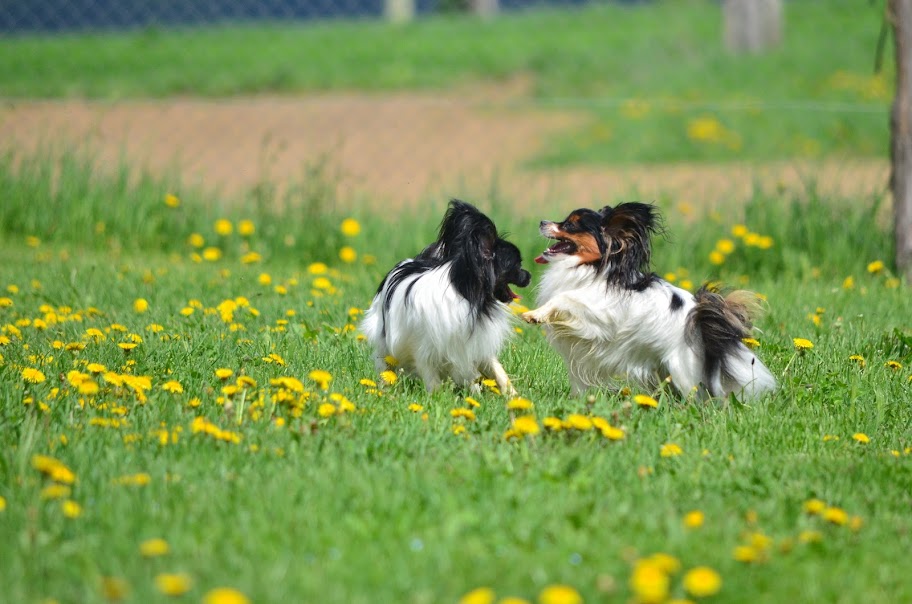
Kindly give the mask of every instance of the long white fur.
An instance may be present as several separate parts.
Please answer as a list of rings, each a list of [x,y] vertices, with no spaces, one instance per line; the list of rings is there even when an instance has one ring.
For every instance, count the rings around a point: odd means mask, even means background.
[[[668,376],[682,394],[687,395],[699,388],[703,375],[704,355],[699,345],[693,347],[685,340],[687,316],[695,305],[694,295],[663,280],[657,280],[640,292],[607,284],[603,272],[592,266],[579,266],[578,257],[571,255],[559,255],[552,258],[539,285],[538,308],[522,315],[526,321],[544,324],[547,337],[566,363],[573,393],[579,393],[590,387],[601,387],[629,383],[652,389]],[[748,401],[776,388],[774,376],[747,347],[742,344],[737,349],[736,358],[726,358],[726,366],[735,379],[705,385],[712,393],[726,396],[733,392]],[[683,302],[682,308],[671,310],[672,297],[677,294]]]
[[[374,298],[360,327],[373,348],[375,365],[378,371],[388,369],[385,356],[392,355],[405,371],[421,379],[429,392],[433,390],[444,380],[450,378],[459,386],[472,387],[480,375],[493,379],[503,395],[515,396],[515,391],[497,357],[512,331],[512,313],[500,302],[489,316],[473,317],[469,303],[452,287],[449,275],[451,262],[424,273],[409,276],[400,282],[393,293],[388,309],[384,309],[384,301],[392,276],[407,260],[394,267],[383,288]],[[407,303],[404,296],[410,287],[411,291]]]

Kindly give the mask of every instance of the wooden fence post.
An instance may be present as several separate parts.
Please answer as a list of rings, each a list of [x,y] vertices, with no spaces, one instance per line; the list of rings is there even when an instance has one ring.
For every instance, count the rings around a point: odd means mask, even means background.
[[[726,47],[733,53],[758,53],[775,47],[781,42],[782,22],[782,0],[723,0],[724,33]]]
[[[499,0],[470,0],[470,8],[473,13],[483,18],[490,18],[496,15],[499,11]]]
[[[912,283],[912,0],[888,0],[888,17],[892,25],[894,35],[896,70],[896,90],[891,112],[890,126],[891,130],[891,177],[890,181],[894,211],[895,262],[899,272],[904,275],[907,283]]]
[[[408,22],[414,19],[415,13],[415,0],[384,0],[384,13],[386,18],[390,21],[396,23],[401,23]]]

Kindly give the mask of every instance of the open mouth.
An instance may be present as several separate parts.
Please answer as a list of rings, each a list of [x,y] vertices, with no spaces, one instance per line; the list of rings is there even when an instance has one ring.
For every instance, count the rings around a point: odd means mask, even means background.
[[[495,291],[495,297],[501,302],[505,303],[509,303],[515,300],[520,299],[520,296],[514,292],[512,290],[509,285],[504,285]]]
[[[569,255],[575,253],[577,248],[576,244],[568,240],[558,238],[555,243],[550,246],[539,256],[535,258],[535,262],[541,264],[545,264],[549,262],[549,258],[556,255]]]

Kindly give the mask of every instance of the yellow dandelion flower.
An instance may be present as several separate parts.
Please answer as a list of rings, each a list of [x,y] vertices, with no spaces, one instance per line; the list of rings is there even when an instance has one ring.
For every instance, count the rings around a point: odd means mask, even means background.
[[[272,280],[271,276],[267,273],[261,273],[258,277],[258,283],[263,286],[268,286],[272,284]]]
[[[458,600],[458,604],[493,604],[495,597],[495,593],[491,588],[485,587],[479,587],[465,594]]]
[[[98,383],[92,380],[86,380],[81,383],[77,386],[77,390],[81,395],[88,396],[92,396],[98,393],[100,389]]]
[[[639,394],[633,397],[633,401],[639,406],[645,408],[658,408],[658,402],[653,398],[647,395]]]
[[[313,370],[307,375],[311,380],[317,383],[318,387],[323,390],[327,390],[332,379],[332,375],[327,371],[317,369],[319,370]]]
[[[398,366],[399,362],[396,358],[391,355],[388,355],[384,357],[384,362],[390,367],[394,367]]]
[[[173,574],[171,573],[162,573],[157,575],[154,580],[157,589],[163,594],[169,596],[179,596],[189,591],[192,585],[192,581],[188,574],[182,573]]]
[[[143,313],[147,312],[149,308],[149,304],[147,300],[143,298],[139,298],[133,301],[133,308],[136,313]]]
[[[749,229],[745,225],[741,224],[737,224],[732,227],[731,232],[734,237],[742,238],[749,233]]]
[[[687,279],[682,279],[680,282],[680,286],[681,288],[689,291],[693,289],[693,283],[691,280]]]
[[[583,604],[583,599],[577,590],[567,585],[558,584],[554,584],[545,587],[538,595],[538,604]]]
[[[859,516],[852,516],[849,520],[849,528],[853,531],[857,531],[861,529],[863,525],[863,519]]]
[[[713,250],[709,255],[708,258],[711,264],[716,265],[722,265],[725,261],[725,255],[717,250]]]
[[[357,259],[358,255],[355,249],[350,246],[343,246],[339,251],[339,258],[344,262],[349,264],[354,263]]]
[[[328,403],[322,403],[318,408],[318,414],[323,418],[330,417],[336,414],[337,410],[334,404]]]
[[[764,235],[757,238],[756,245],[759,249],[766,250],[772,248],[774,244],[774,240],[772,237]]]
[[[751,563],[760,560],[760,552],[752,546],[746,545],[739,545],[734,548],[732,556],[737,561],[745,563]]]
[[[231,221],[223,218],[217,220],[214,224],[214,230],[218,235],[222,236],[226,236],[230,235],[233,231],[233,225]]]
[[[757,339],[750,337],[745,337],[747,338],[742,338],[742,342],[750,349],[755,349],[760,347],[760,343]]]
[[[238,232],[241,236],[248,237],[254,234],[256,229],[253,221],[248,219],[244,219],[238,222]]]
[[[720,575],[714,570],[708,567],[700,566],[690,570],[683,576],[683,584],[684,588],[691,596],[699,598],[711,596],[719,592],[722,585],[722,580]]]
[[[58,460],[52,457],[38,454],[33,456],[31,461],[33,468],[57,482],[67,484],[73,484],[75,481],[75,474],[64,464]]]
[[[858,432],[853,434],[852,439],[862,444],[866,444],[870,442],[870,438],[864,433]]]
[[[82,507],[76,502],[72,500],[64,500],[61,505],[61,510],[64,516],[68,518],[73,519],[80,517],[82,514]]]
[[[674,443],[666,443],[661,446],[660,451],[660,457],[672,457],[681,455],[683,452],[682,448],[678,445]]]
[[[803,505],[803,509],[806,513],[814,515],[819,514],[827,507],[825,502],[819,499],[814,498],[804,502]]]
[[[169,553],[170,550],[169,545],[163,538],[153,538],[143,541],[140,545],[140,554],[144,557],[150,558],[163,556]]]
[[[196,233],[192,233],[188,238],[187,243],[194,248],[199,249],[203,248],[205,245],[205,240],[202,234]]]
[[[5,511],[7,506],[7,502],[5,498],[2,496],[0,496],[0,512],[1,512]]]
[[[854,287],[854,279],[852,276],[848,276],[843,280],[842,287],[842,288],[847,290],[855,288]]]
[[[253,264],[258,263],[262,261],[262,255],[256,252],[252,251],[243,255],[240,259],[242,264]]]
[[[841,526],[846,524],[849,519],[848,514],[843,509],[836,507],[826,507],[821,513],[821,517],[825,520],[833,524],[839,525]]]
[[[364,386],[370,388],[375,388],[377,387],[377,383],[373,380],[366,378],[362,378],[364,379],[359,380],[359,383]]]
[[[46,378],[45,374],[36,368],[27,367],[22,370],[21,375],[23,380],[29,383],[37,384],[44,382]]]
[[[648,560],[638,560],[635,565],[629,581],[630,587],[634,594],[637,601],[642,604],[657,604],[665,601],[669,595],[670,577],[658,565]]]
[[[559,418],[555,417],[547,417],[543,419],[543,423],[544,427],[552,431],[557,432],[563,429],[563,422]]]
[[[476,418],[475,412],[470,409],[463,407],[451,409],[450,414],[453,418],[463,418],[469,421],[474,421]]]
[[[453,434],[458,436],[459,435],[466,433],[466,430],[465,425],[461,424],[457,424],[459,425],[454,425],[451,430]]]
[[[861,368],[865,368],[866,364],[865,358],[861,355],[857,354],[854,354],[849,357],[849,361],[854,361]]]
[[[422,405],[415,403],[413,403],[408,406],[408,410],[415,413],[419,413],[419,412],[423,411],[424,407]]]
[[[361,232],[361,227],[358,221],[353,218],[347,218],[342,221],[340,228],[343,235],[350,237],[356,236]]]
[[[717,241],[715,249],[719,252],[726,255],[731,254],[735,249],[735,244],[732,240],[728,239],[722,239]]]
[[[608,439],[615,441],[624,440],[625,436],[625,432],[620,428],[609,426],[601,430],[603,436]]]
[[[250,600],[245,594],[233,588],[220,587],[209,590],[203,597],[203,604],[249,604]]]
[[[514,398],[507,402],[506,406],[508,410],[518,410],[527,411],[533,409],[533,404],[530,400],[523,398]]]
[[[475,399],[471,397],[465,397],[464,400],[469,406],[471,408],[478,408],[481,406],[479,402]]]
[[[41,241],[38,237],[32,236],[26,236],[25,241],[27,246],[33,248],[40,247]]]
[[[796,349],[800,351],[809,350],[813,348],[814,344],[809,340],[802,338],[793,338],[793,343]]]
[[[684,515],[683,520],[682,520],[685,527],[690,528],[698,528],[703,526],[705,518],[704,512],[697,510],[693,510]]]
[[[174,380],[170,380],[163,384],[162,389],[168,392],[176,394],[182,393],[184,392],[183,387],[178,381]]]
[[[380,377],[386,384],[391,385],[395,384],[398,378],[397,374],[391,370],[387,370],[380,373]]]
[[[218,247],[211,246],[204,249],[202,253],[202,258],[207,261],[213,262],[219,260],[222,256],[222,251]]]
[[[229,368],[217,368],[215,372],[216,377],[221,380],[226,380],[234,375],[234,371]]]
[[[167,193],[164,198],[164,203],[167,207],[172,208],[177,208],[181,205],[181,201],[178,196],[171,193]]]
[[[871,262],[867,265],[867,269],[868,273],[873,274],[879,274],[884,270],[885,266],[884,262],[880,260],[875,261]]]
[[[565,423],[567,427],[582,431],[592,430],[594,426],[591,419],[589,417],[579,414],[571,414],[567,416]]]
[[[324,274],[329,270],[326,264],[322,262],[314,262],[308,266],[308,272],[312,275],[322,275]]]
[[[540,433],[540,428],[536,418],[532,415],[525,415],[516,418],[513,422],[513,429],[519,434],[533,436]]]
[[[886,367],[893,370],[897,370],[902,369],[903,365],[900,363],[894,360],[889,360],[883,365]]]

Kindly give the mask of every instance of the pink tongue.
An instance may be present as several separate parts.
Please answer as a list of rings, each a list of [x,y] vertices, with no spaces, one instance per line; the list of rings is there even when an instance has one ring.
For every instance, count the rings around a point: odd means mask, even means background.
[[[514,300],[518,300],[522,297],[514,292],[511,292],[512,296]]]
[[[543,256],[545,255],[540,255],[534,259],[534,262],[540,264],[547,264],[548,260]]]

